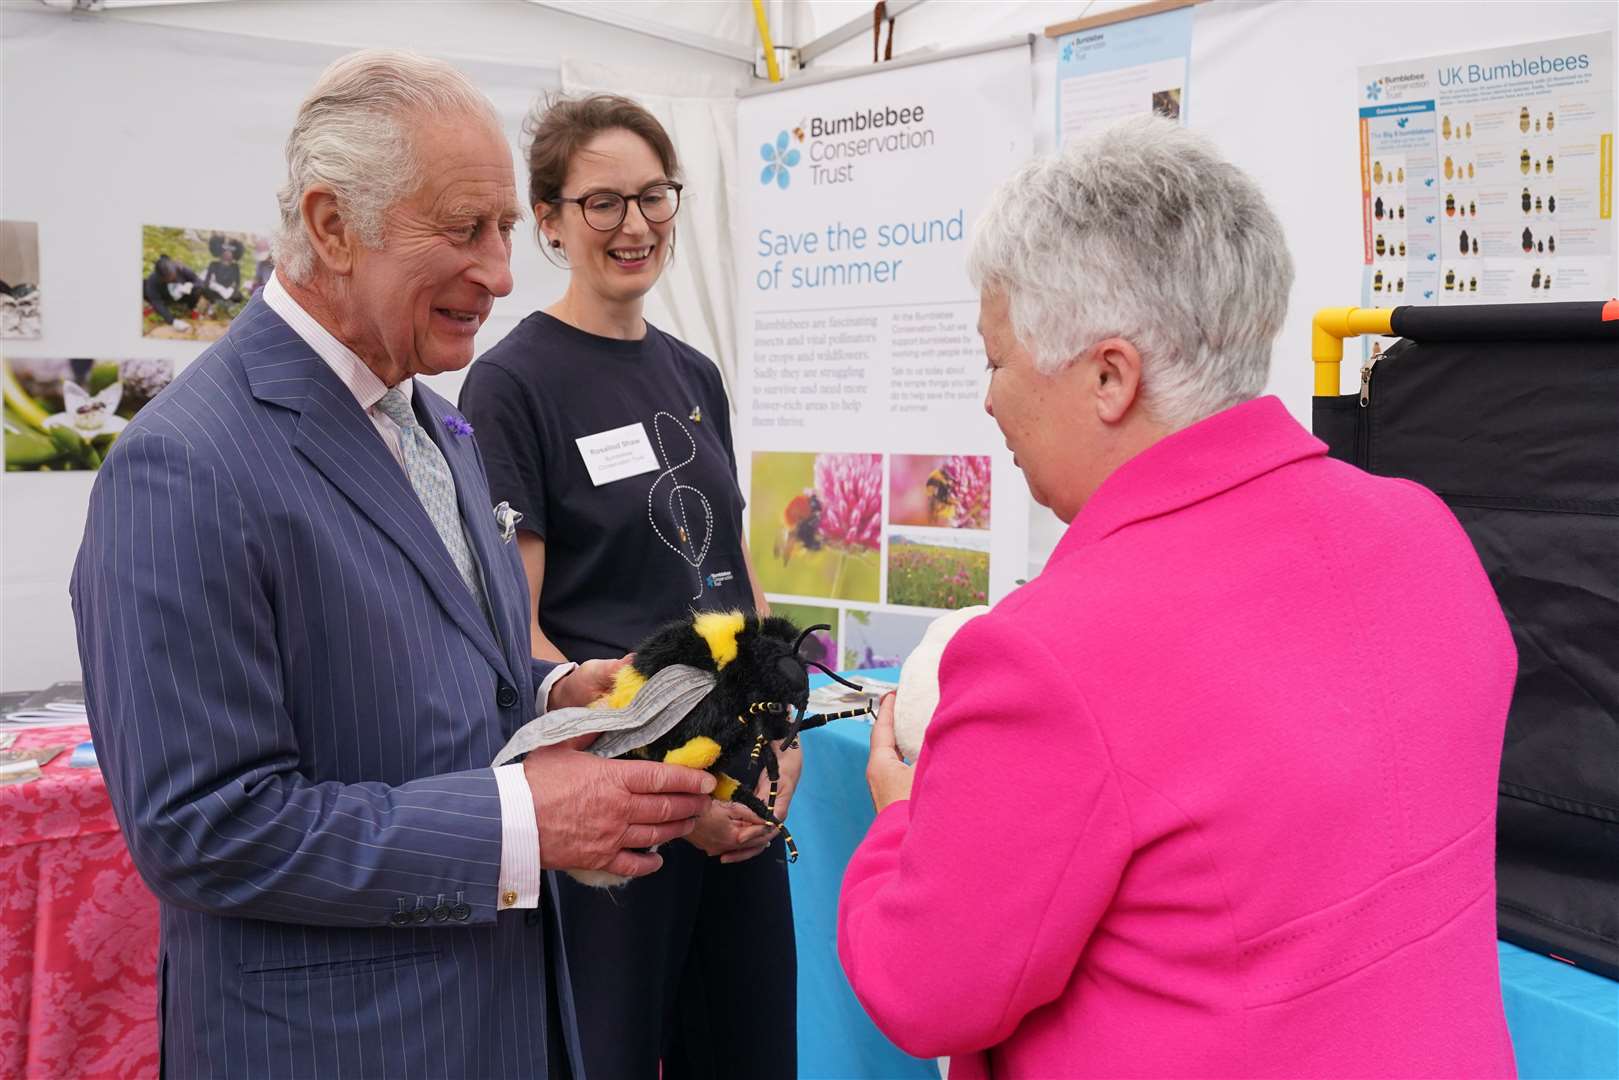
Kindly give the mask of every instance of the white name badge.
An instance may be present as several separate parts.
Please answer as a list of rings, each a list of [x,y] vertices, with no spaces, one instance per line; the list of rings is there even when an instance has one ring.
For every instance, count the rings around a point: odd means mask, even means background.
[[[599,486],[656,470],[660,467],[642,423],[638,422],[614,429],[578,438],[576,441],[593,484]]]

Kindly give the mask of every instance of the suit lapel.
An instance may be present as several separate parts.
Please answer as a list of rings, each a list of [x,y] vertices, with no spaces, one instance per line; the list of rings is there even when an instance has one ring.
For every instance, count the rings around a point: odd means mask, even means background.
[[[508,660],[516,671],[527,672],[529,665],[523,652],[528,622],[526,582],[520,590],[514,587],[522,580],[512,575],[509,554],[495,527],[493,507],[484,470],[471,435],[452,434],[449,418],[466,423],[446,400],[418,381],[413,395],[419,403],[419,416],[446,459],[454,480],[460,516],[483,576],[492,615]]]
[[[403,553],[414,566],[439,604],[503,677],[512,680],[511,665],[494,639],[476,598],[470,593],[405,475],[357,401],[331,368],[259,298],[254,298],[230,332],[244,331],[237,347],[255,397],[300,413],[293,446]],[[461,475],[455,475],[459,499],[466,499]]]

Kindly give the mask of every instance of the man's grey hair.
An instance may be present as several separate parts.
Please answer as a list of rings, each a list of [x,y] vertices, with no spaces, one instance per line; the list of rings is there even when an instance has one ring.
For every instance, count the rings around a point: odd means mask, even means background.
[[[1287,308],[1294,271],[1280,224],[1253,180],[1220,157],[1206,139],[1162,118],[1145,116],[1126,120],[1024,165],[998,189],[975,229],[968,263],[974,284],[1007,294],[1013,331],[1043,373],[1054,374],[1099,341],[1115,336],[1130,341],[1142,353],[1142,401],[1155,418],[1178,429],[1261,393],[1268,377],[1272,345]]]
[[[424,118],[467,116],[488,120],[498,132],[502,129],[493,105],[463,74],[444,62],[401,50],[369,49],[344,56],[327,68],[300,107],[286,143],[287,181],[278,194],[281,221],[273,247],[277,271],[293,281],[304,281],[313,270],[314,252],[300,213],[303,194],[316,185],[329,188],[363,244],[374,249],[382,245],[384,213],[393,203],[417,190],[423,179],[423,163],[414,150],[413,129]]]

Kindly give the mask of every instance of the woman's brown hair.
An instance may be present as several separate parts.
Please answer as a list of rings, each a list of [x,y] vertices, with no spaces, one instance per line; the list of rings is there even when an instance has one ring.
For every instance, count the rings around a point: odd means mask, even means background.
[[[678,179],[679,166],[673,144],[663,126],[642,105],[622,96],[598,93],[577,99],[552,93],[534,108],[524,123],[525,155],[529,173],[529,206],[535,207],[560,197],[573,159],[582,148],[602,133],[622,128],[642,138],[656,154],[668,179]],[[548,213],[537,211],[536,226]]]

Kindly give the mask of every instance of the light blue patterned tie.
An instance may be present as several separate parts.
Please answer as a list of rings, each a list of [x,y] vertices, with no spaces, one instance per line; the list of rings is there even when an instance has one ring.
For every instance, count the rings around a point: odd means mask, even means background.
[[[389,388],[377,403],[377,407],[399,426],[405,471],[423,507],[461,575],[487,617],[489,613],[479,582],[478,570],[459,515],[453,477],[443,454],[417,420],[410,403],[398,388]]]

